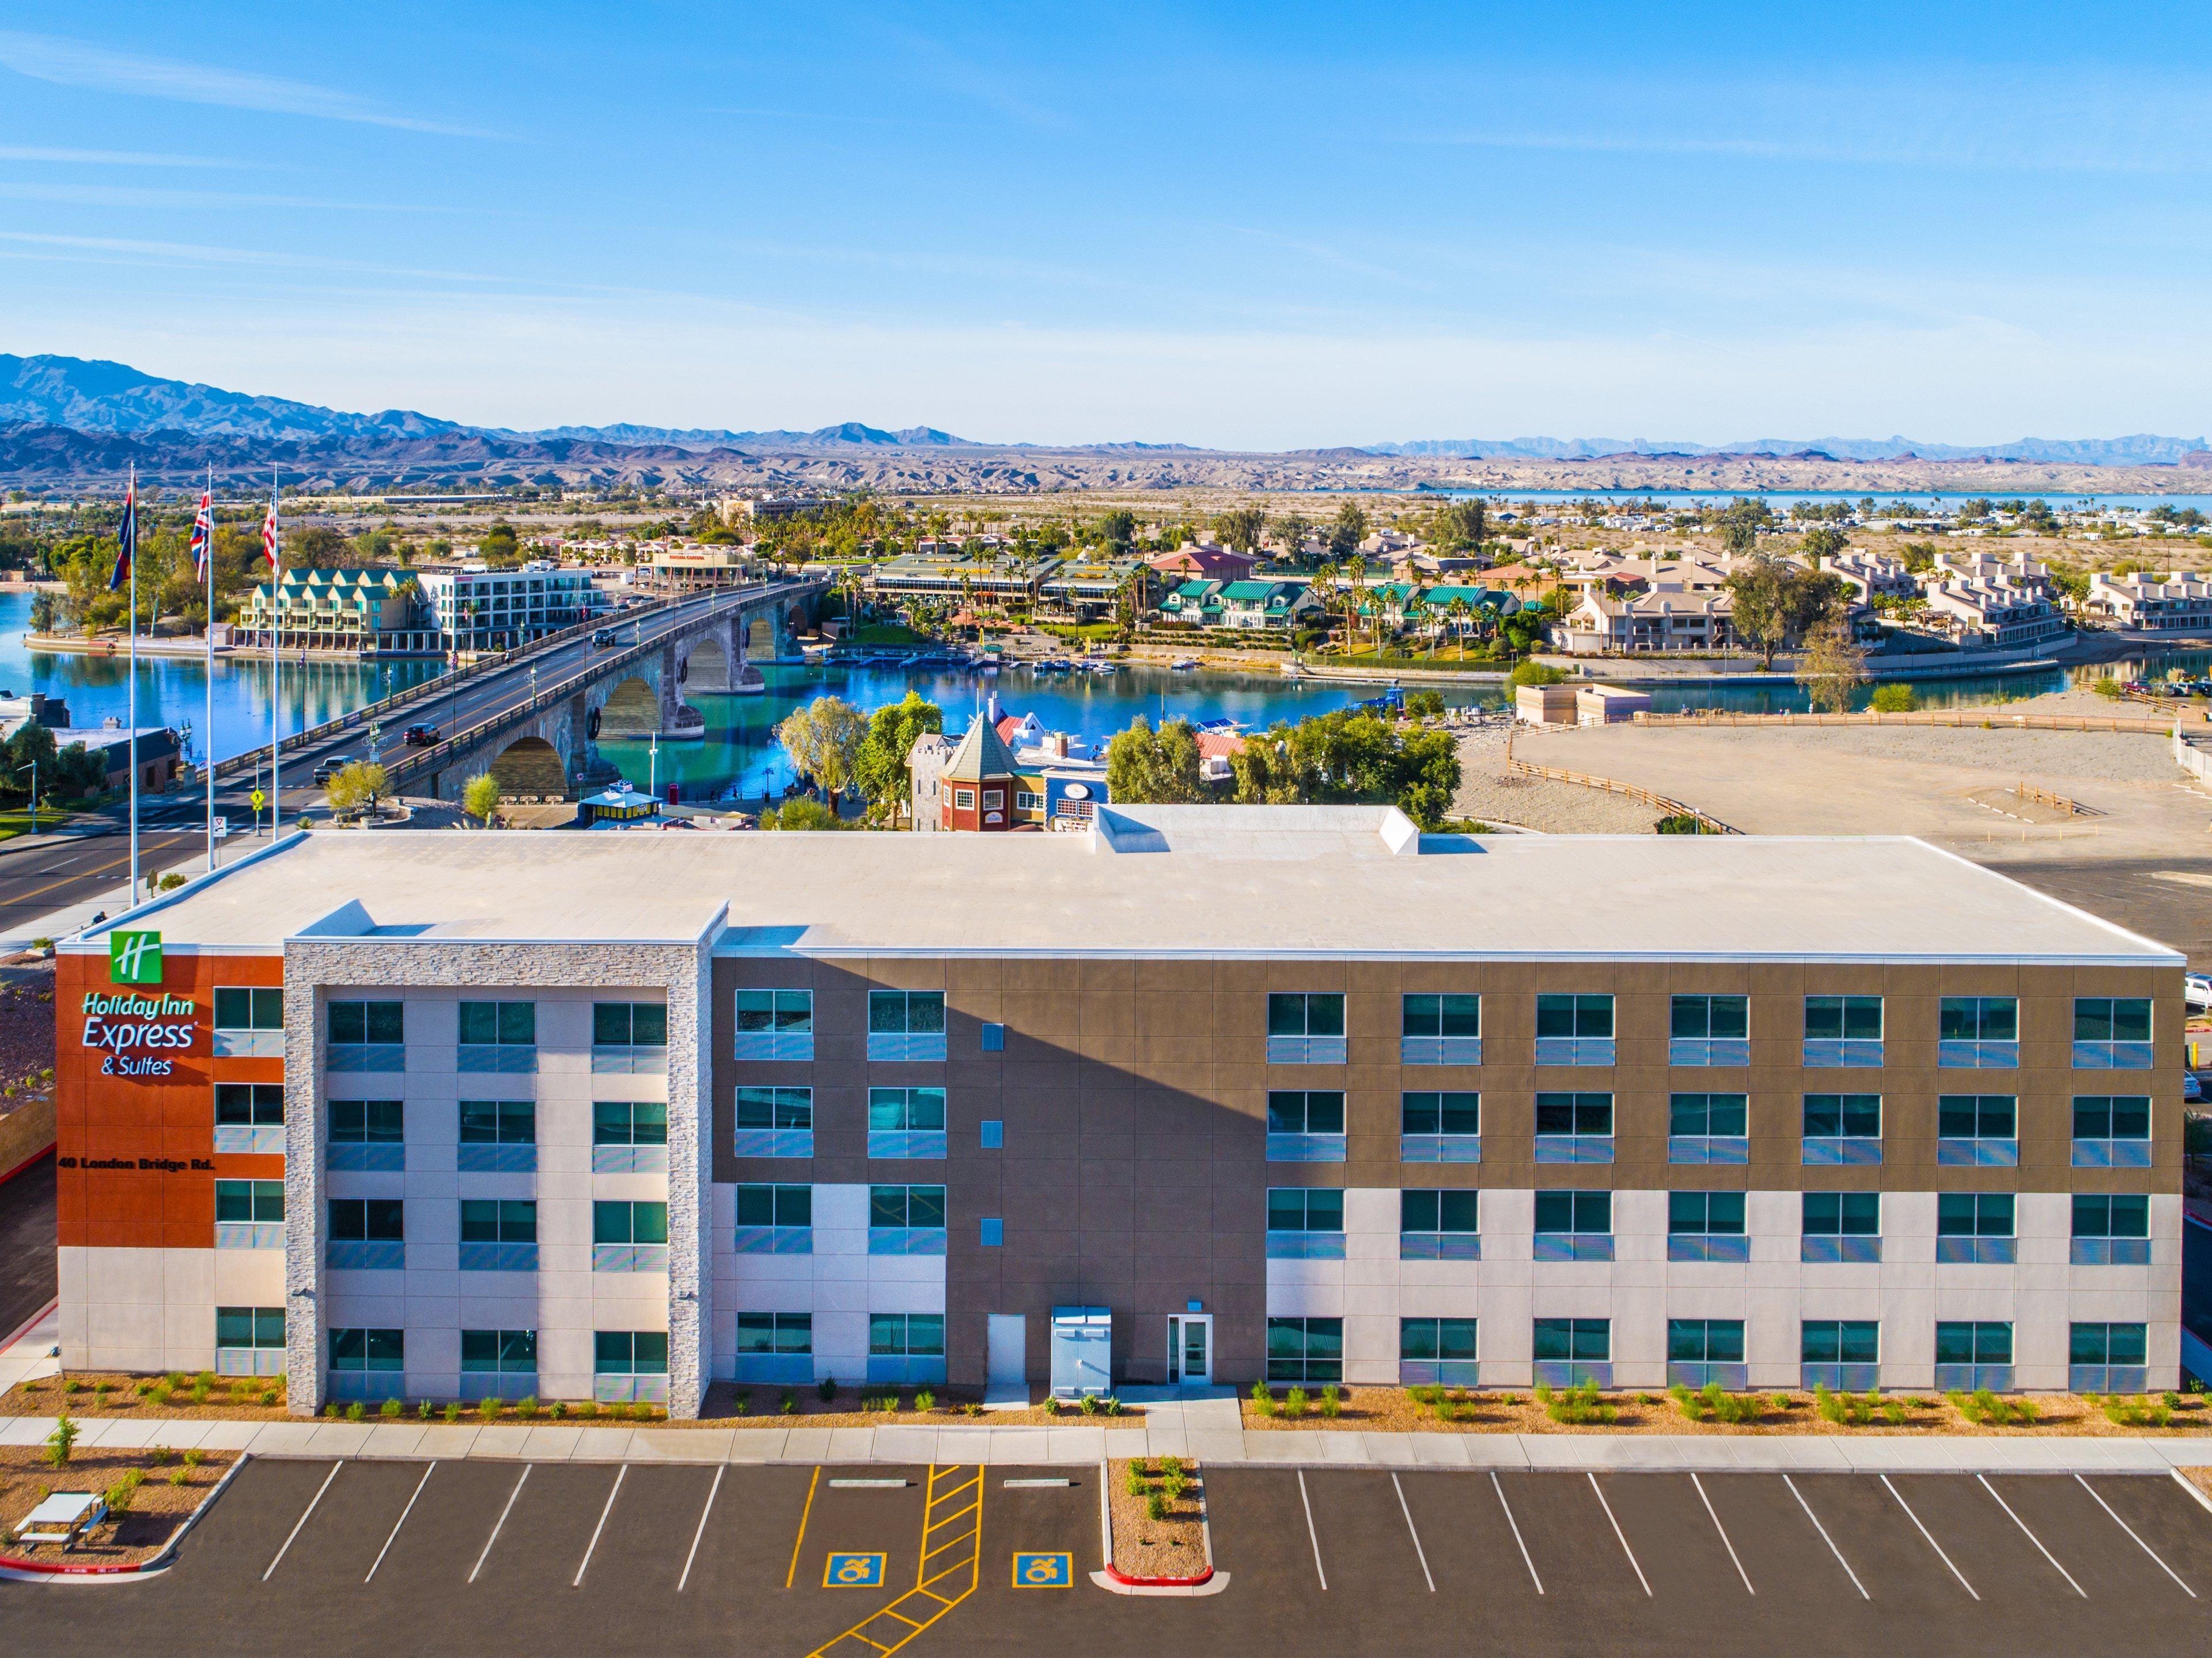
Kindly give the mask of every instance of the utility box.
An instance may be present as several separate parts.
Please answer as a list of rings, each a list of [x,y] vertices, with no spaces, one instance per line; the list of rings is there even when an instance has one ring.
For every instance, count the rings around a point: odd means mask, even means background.
[[[1050,1357],[1051,1392],[1055,1398],[1072,1398],[1105,1394],[1110,1390],[1111,1311],[1105,1308],[1062,1307],[1053,1309]]]
[[[1577,687],[1572,684],[1520,686],[1516,690],[1516,714],[1518,721],[1542,727],[1571,726],[1577,722]]]

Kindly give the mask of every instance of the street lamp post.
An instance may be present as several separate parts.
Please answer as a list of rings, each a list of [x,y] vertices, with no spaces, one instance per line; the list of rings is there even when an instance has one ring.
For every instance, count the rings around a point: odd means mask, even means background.
[[[34,838],[39,835],[37,772],[37,762],[34,759],[26,766],[15,768],[19,772],[28,768],[32,774],[32,787],[30,799],[31,833]]]

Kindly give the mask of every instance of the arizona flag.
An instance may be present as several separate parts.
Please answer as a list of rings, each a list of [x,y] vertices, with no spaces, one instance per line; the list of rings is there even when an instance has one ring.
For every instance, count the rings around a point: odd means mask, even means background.
[[[131,580],[137,536],[135,475],[127,487],[122,517],[118,531],[118,550],[108,586],[110,592],[120,590]]]
[[[273,570],[278,566],[280,545],[276,498],[273,493],[262,529],[262,542],[264,551]]]
[[[203,581],[206,579],[211,553],[212,524],[210,493],[204,490],[192,526],[191,549],[195,560],[196,577]]]

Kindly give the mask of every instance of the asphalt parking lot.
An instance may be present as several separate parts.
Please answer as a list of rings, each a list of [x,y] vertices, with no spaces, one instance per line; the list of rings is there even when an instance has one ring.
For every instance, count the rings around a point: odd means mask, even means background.
[[[1325,1654],[1607,1653],[2160,1653],[2203,1650],[2211,1621],[2212,1515],[2172,1479],[2142,1476],[1609,1475],[1216,1468],[1207,1480],[1216,1559],[1231,1585],[1212,1598],[1131,1599],[1098,1591],[1098,1494],[1092,1470],[266,1461],[250,1463],[161,1577],[82,1589],[0,1583],[0,1620],[19,1651],[112,1653],[133,1643],[258,1651],[303,1642],[335,1652],[514,1653],[656,1650],[862,1657],[870,1653]],[[1016,1554],[1068,1558],[1068,1588],[1016,1586]]]

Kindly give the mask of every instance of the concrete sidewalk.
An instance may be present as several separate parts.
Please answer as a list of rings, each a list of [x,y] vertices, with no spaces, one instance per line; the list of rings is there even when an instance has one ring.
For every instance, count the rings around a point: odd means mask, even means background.
[[[258,1456],[660,1463],[985,1464],[1093,1466],[1105,1458],[1176,1455],[1215,1466],[1482,1469],[1569,1472],[2154,1473],[2212,1465],[2212,1436],[1929,1437],[1833,1435],[1646,1436],[1592,1434],[1368,1433],[1327,1430],[1222,1430],[1123,1425],[803,1428],[778,1426],[682,1429],[593,1424],[193,1421],[103,1418],[82,1421],[79,1448],[247,1450]],[[36,1445],[53,1430],[52,1418],[0,1418],[0,1445]]]

